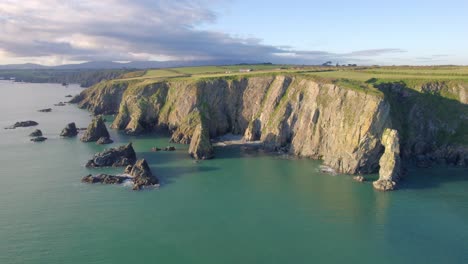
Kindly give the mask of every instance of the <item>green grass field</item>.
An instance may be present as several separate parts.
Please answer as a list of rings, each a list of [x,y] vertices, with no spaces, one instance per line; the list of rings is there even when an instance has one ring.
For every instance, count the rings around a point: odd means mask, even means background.
[[[266,74],[298,74],[319,80],[329,81],[347,87],[354,89],[359,89],[363,87],[369,87],[368,83],[395,82],[404,82],[410,87],[415,87],[424,83],[438,81],[462,83],[468,83],[468,67],[458,66],[429,66],[425,67],[405,66],[381,67],[331,67],[309,66],[281,65],[260,64],[258,65],[241,65],[219,66],[181,67],[177,68],[159,69],[149,70],[133,74],[127,74],[121,79],[128,80],[150,80],[155,81],[175,78],[180,79],[190,78],[190,79],[213,78],[223,77],[236,78],[244,76],[248,76]],[[250,69],[250,72],[240,72],[241,69]]]

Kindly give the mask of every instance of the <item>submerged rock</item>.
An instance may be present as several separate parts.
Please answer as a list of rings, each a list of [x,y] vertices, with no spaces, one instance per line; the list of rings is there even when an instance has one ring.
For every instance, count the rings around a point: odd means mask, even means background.
[[[131,143],[127,144],[127,145],[116,148],[112,148],[99,153],[95,154],[93,158],[87,162],[86,167],[122,167],[134,164],[136,160],[136,155]]]
[[[31,137],[39,137],[43,135],[42,131],[38,129],[35,130],[31,133],[28,135]]]
[[[47,109],[41,109],[37,111],[39,112],[50,112],[53,110],[50,108],[45,108]]]
[[[30,121],[30,120],[28,121],[23,121],[17,122],[13,125],[9,127],[4,128],[7,129],[14,129],[20,127],[26,127],[37,126],[38,124],[38,123],[34,121]]]
[[[359,182],[363,182],[367,180],[362,176],[360,175],[356,176],[354,176],[353,179],[354,180]]]
[[[105,137],[109,138],[110,136],[107,129],[103,119],[102,116],[98,116],[93,119],[93,120],[88,127],[86,131],[81,138],[81,141],[86,142],[91,142],[98,141],[101,137]]]
[[[70,95],[67,95],[64,97],[68,98],[72,98],[74,96]]]
[[[59,103],[53,105],[56,106],[63,106],[67,105],[63,102],[59,102]]]
[[[157,147],[152,147],[151,150],[152,152],[156,152],[161,151],[161,149]]]
[[[398,131],[391,129],[385,129],[381,139],[382,145],[386,148],[379,162],[380,167],[379,174],[379,179],[372,183],[375,189],[383,191],[387,191],[394,190],[401,173],[400,147]]]
[[[67,125],[62,131],[60,135],[60,136],[65,137],[73,137],[77,135],[78,133],[75,123],[72,122],[72,123],[67,124]]]
[[[109,144],[113,143],[113,140],[107,137],[102,137],[95,143],[101,145],[107,144]]]
[[[37,136],[39,137],[35,137],[31,139],[30,140],[34,142],[42,142],[46,140],[47,140],[47,138],[42,136]]]

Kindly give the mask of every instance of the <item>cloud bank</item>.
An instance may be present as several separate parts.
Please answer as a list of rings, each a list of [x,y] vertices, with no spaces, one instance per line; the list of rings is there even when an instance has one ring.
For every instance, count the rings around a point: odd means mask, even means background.
[[[340,54],[323,51],[300,51],[289,47],[264,44],[261,40],[250,38],[237,38],[224,33],[199,29],[199,25],[216,22],[217,14],[209,8],[210,0],[102,0],[98,1],[92,0],[71,1],[57,0],[2,0],[0,4],[0,62],[9,58],[41,58],[41,62],[48,64],[59,64],[67,62],[90,61],[195,60],[214,60],[314,64],[330,60],[343,62],[364,60],[389,53],[405,52],[399,49],[378,49],[358,51]]]

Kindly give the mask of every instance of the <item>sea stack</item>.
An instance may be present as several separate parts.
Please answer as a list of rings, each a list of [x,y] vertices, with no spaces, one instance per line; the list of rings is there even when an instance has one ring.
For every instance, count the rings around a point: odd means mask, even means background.
[[[60,135],[60,136],[65,137],[73,137],[77,135],[78,133],[75,123],[71,122],[73,123],[69,123],[62,131]]]
[[[398,131],[391,129],[385,129],[381,140],[382,144],[385,148],[384,153],[380,159],[379,163],[380,167],[379,174],[379,179],[373,183],[374,188],[381,191],[390,191],[396,189],[396,183],[400,176],[401,171],[400,148]]]
[[[93,119],[93,120],[81,138],[82,143],[83,142],[94,142],[98,141],[101,137],[105,137],[110,138],[110,136],[107,129],[103,119],[102,116],[98,116]]]
[[[125,173],[129,174],[133,179],[134,184],[133,186],[133,190],[140,190],[142,187],[147,186],[151,186],[159,184],[159,180],[154,176],[153,175],[145,159],[139,159],[133,166],[129,166],[125,169]]]
[[[42,131],[38,129],[35,130],[31,133],[28,135],[31,137],[39,137],[43,135]]]

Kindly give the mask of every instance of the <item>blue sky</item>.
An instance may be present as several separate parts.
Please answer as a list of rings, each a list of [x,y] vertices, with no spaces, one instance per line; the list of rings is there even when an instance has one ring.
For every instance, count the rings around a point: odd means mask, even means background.
[[[252,37],[261,39],[266,43],[274,45],[287,45],[300,50],[325,50],[331,52],[344,53],[359,50],[390,48],[402,49],[408,52],[384,57],[388,63],[405,63],[401,59],[408,60],[412,63],[431,59],[436,60],[442,60],[446,63],[468,64],[468,0],[459,0],[437,1],[432,0],[422,1],[403,1],[399,0],[385,1],[356,0],[352,1],[315,1],[299,0],[279,1],[241,1],[237,0],[226,7],[218,7],[219,16],[215,24],[205,25],[209,29],[219,30],[243,37]]]
[[[279,63],[299,63],[316,64],[328,60],[341,63],[376,64],[411,64],[416,65],[439,64],[468,64],[468,1],[457,0],[437,1],[371,1],[367,0],[351,1],[316,1],[294,0],[287,1],[203,0],[103,0],[99,1],[89,0],[76,1],[58,0],[1,0],[0,5],[0,64],[32,62],[51,65],[96,60],[128,61],[133,60],[182,60],[269,61]]]

